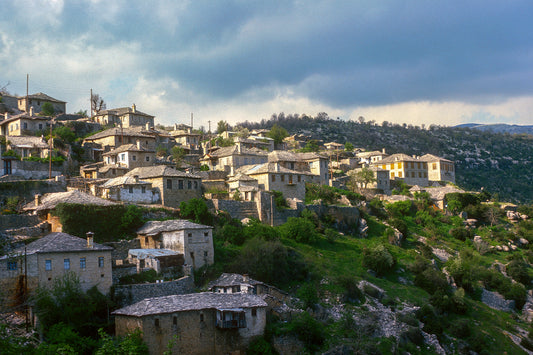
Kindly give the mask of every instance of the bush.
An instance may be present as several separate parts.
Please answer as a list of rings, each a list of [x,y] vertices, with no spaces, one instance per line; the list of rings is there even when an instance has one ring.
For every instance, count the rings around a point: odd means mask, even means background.
[[[188,201],[184,201],[180,203],[180,212],[182,217],[193,220],[196,223],[211,225],[212,223],[212,215],[209,213],[207,205],[205,200],[194,198]]]
[[[276,208],[281,209],[289,208],[287,202],[284,197],[282,192],[280,191],[272,190],[271,193],[273,195]]]
[[[316,320],[307,312],[303,312],[303,313],[297,316],[289,325],[289,330],[299,338],[305,345],[308,350],[314,353],[316,351],[321,347],[325,340],[325,330],[321,323]]]
[[[450,230],[450,232],[449,232],[451,236],[459,240],[464,241],[472,237],[472,233],[467,229],[463,227],[458,227]]]
[[[296,294],[298,298],[302,301],[302,305],[304,310],[309,308],[314,309],[316,304],[321,300],[319,299],[316,286],[307,282],[298,289]]]
[[[330,228],[326,228],[324,232],[325,235],[328,242],[332,243],[336,242],[335,241],[339,236],[338,232],[335,230]]]
[[[341,275],[337,277],[335,282],[344,289],[343,293],[343,297],[345,301],[352,302],[360,302],[364,300],[364,296],[363,292],[359,289],[357,280],[353,277],[346,275]]]
[[[449,285],[444,274],[442,272],[435,269],[428,264],[426,268],[422,271],[416,274],[414,282],[415,285],[423,289],[429,293],[432,294],[438,291],[445,293],[447,293],[449,289]]]
[[[279,227],[280,232],[283,237],[294,240],[301,243],[312,243],[318,239],[318,234],[315,227],[313,223],[307,219],[303,218],[293,217],[289,217],[285,223]]]
[[[528,271],[529,267],[522,259],[514,259],[508,264],[506,268],[508,275],[512,277],[514,280],[519,282],[526,286],[530,286],[532,280],[530,275]]]
[[[381,244],[371,249],[364,248],[363,253],[362,265],[367,268],[373,270],[378,276],[382,276],[393,269],[395,265],[395,261],[394,258],[384,245]]]
[[[450,334],[456,337],[461,339],[465,339],[469,337],[471,333],[470,322],[468,319],[460,319],[451,323],[449,330]]]
[[[443,319],[436,314],[434,308],[430,305],[426,304],[420,308],[416,313],[417,318],[424,324],[423,330],[428,333],[435,334],[441,334],[443,331]]]
[[[258,337],[251,341],[251,342],[246,351],[246,355],[273,355],[277,354],[277,353],[272,345],[263,337]]]

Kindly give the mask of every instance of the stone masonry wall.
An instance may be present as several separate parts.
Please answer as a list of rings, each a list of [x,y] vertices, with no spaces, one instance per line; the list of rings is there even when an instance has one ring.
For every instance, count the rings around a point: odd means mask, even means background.
[[[0,215],[0,232],[9,229],[17,229],[27,227],[31,227],[35,226],[40,223],[40,221],[37,215]]]
[[[177,280],[158,283],[140,284],[115,286],[115,299],[121,300],[122,302],[121,306],[125,306],[133,304],[147,298],[158,297],[191,293],[194,291],[194,287],[193,278],[188,275]]]
[[[242,201],[228,200],[212,199],[210,204],[209,202],[207,206],[213,208],[216,210],[221,210],[229,213],[231,217],[237,219],[241,220],[245,218],[259,218],[256,202],[250,201]]]

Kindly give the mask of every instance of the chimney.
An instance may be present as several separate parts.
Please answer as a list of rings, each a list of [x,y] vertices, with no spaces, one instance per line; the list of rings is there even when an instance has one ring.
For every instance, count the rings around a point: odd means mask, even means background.
[[[145,128],[148,132],[149,131],[151,127],[150,128],[150,124],[148,121],[145,126]]]
[[[238,154],[242,154],[242,149],[241,142],[238,142],[237,145],[237,150]]]
[[[139,176],[138,175],[134,175],[134,179],[137,184],[139,181]]]
[[[275,172],[279,172],[279,164],[277,161],[275,164]]]
[[[135,113],[136,113],[136,106],[134,103],[132,106],[132,112]]]
[[[382,148],[382,154],[386,154],[386,152],[385,148]]]
[[[244,274],[242,275],[243,279],[243,282],[249,282],[249,276],[248,274]]]
[[[141,147],[141,141],[139,140],[136,141],[137,147],[140,151]]]
[[[37,207],[41,205],[41,196],[40,194],[36,194],[34,197],[35,205],[35,207]]]
[[[93,243],[94,237],[94,233],[89,231],[89,232],[86,233],[87,239],[87,248],[93,248],[94,246],[94,241]]]
[[[29,115],[32,116],[34,116],[34,109],[32,105],[30,108],[30,110]]]
[[[5,119],[5,120],[9,119],[9,113],[7,112],[6,111],[4,115]]]

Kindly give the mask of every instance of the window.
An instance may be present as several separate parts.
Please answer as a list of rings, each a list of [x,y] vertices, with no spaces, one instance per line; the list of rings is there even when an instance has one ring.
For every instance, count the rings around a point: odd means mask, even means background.
[[[180,189],[180,190],[184,188],[184,185],[183,180],[178,180],[178,189]]]
[[[202,314],[200,314],[200,321],[203,322],[204,320],[204,315]]]
[[[272,182],[273,182],[277,181],[275,180],[275,176],[273,173],[272,178]]]
[[[401,172],[403,171],[399,171],[398,173],[398,177],[402,178],[403,173]]]
[[[134,154],[132,157],[133,162],[134,161],[136,161],[136,157]]]
[[[192,233],[188,233],[188,237],[191,238],[192,237]]]
[[[133,188],[131,185],[129,188],[129,193],[132,194],[133,192]]]
[[[80,258],[80,269],[85,269],[86,267],[86,258],[84,257],[82,258]]]
[[[437,169],[437,164],[436,163],[432,163],[432,169],[435,170]]]
[[[281,179],[281,182],[284,182],[285,178],[285,175],[280,175]]]
[[[70,268],[70,259],[64,259],[64,268],[65,270],[69,270]]]
[[[414,178],[415,178],[415,172],[411,172],[411,177]]]
[[[204,236],[207,237],[208,236],[208,232],[204,232]]]
[[[104,257],[98,257],[98,265],[100,268],[104,267]]]
[[[142,193],[146,193],[146,186],[141,186],[141,189]]]
[[[208,257],[208,251],[204,251],[204,257]]]
[[[167,179],[166,184],[167,189],[172,189],[172,181],[171,179]]]
[[[176,327],[177,323],[177,318],[175,315],[173,318],[173,325],[175,325]]]
[[[198,181],[194,181],[194,189],[198,189]]]
[[[190,180],[188,180],[188,189],[192,189],[192,181]]]
[[[45,270],[48,271],[52,270],[52,260],[45,260]]]
[[[289,184],[292,184],[293,182],[293,176],[291,175],[289,175]]]
[[[394,178],[395,177],[395,173],[393,172],[389,173],[391,174],[391,178]]]
[[[150,157],[148,156],[146,156],[146,161],[149,162],[150,161]]]
[[[159,318],[155,318],[154,321],[155,328],[156,327],[160,327],[160,323]]]
[[[26,127],[28,127],[26,122],[23,123],[23,128],[26,129],[28,128]]]
[[[301,182],[301,175],[298,175],[298,182]]]
[[[257,315],[257,310],[256,308],[252,308],[251,313],[253,317],[256,317]]]
[[[8,261],[7,264],[7,269],[10,270],[17,270],[17,261]]]

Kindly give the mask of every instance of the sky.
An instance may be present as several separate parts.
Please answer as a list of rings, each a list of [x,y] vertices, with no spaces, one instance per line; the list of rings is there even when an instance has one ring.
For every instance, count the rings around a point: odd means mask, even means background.
[[[347,1],[289,0],[277,1],[225,0],[215,1],[141,0],[0,0],[0,84],[13,94],[25,95],[27,73],[30,93],[42,92],[67,102],[67,111],[89,110],[90,89],[106,101],[108,109],[136,105],[138,110],[154,115],[158,124],[189,123],[193,112],[194,126],[215,127],[219,120],[231,123],[269,119],[273,113],[299,113],[313,116],[320,112],[346,120],[357,120],[361,115],[367,121],[451,126],[463,123],[500,123],[533,125],[533,1],[445,0],[369,0]]]

